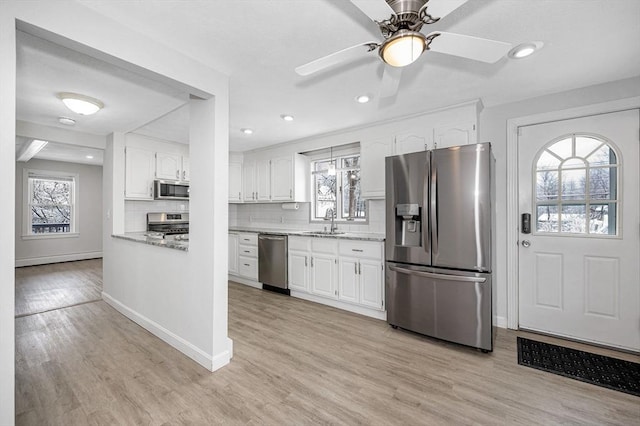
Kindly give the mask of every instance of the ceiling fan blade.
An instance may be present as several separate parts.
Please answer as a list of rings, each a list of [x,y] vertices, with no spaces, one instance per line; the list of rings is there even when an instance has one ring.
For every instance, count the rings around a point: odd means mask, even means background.
[[[379,96],[381,99],[385,98],[392,97],[396,94],[398,90],[403,68],[390,66],[386,65],[384,69],[380,91]]]
[[[456,56],[488,63],[495,63],[507,54],[513,45],[509,43],[459,34],[444,32],[432,32],[427,37],[436,34],[440,35],[435,37],[429,46],[429,50],[432,51]]]
[[[380,21],[389,18],[391,14],[395,14],[394,13],[393,9],[389,6],[385,0],[349,0],[373,21]]]
[[[306,76],[344,62],[357,59],[362,57],[367,53],[376,51],[379,43],[375,42],[367,42],[344,49],[295,68],[296,73],[302,76]]]
[[[442,18],[455,10],[467,2],[469,0],[429,0],[427,8],[427,13],[434,18]]]

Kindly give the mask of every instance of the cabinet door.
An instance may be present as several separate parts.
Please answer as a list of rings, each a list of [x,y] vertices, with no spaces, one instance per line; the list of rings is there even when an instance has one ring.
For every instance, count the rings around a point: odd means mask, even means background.
[[[359,299],[358,266],[358,260],[354,258],[340,258],[339,262],[338,295],[338,299],[350,302],[358,303]]]
[[[335,281],[335,265],[337,261],[334,256],[329,256],[313,254],[311,258],[311,266],[310,270],[311,278],[311,292],[325,297],[336,298]]]
[[[397,155],[421,151],[426,151],[428,148],[428,142],[426,137],[413,134],[405,134],[396,136],[395,141],[395,150],[394,154]]]
[[[385,192],[385,158],[393,154],[393,140],[388,138],[374,140],[361,141],[361,195],[363,199],[380,198],[384,198]]]
[[[307,252],[295,251],[289,251],[288,259],[289,273],[289,289],[294,290],[308,292],[309,288],[308,284],[309,280],[309,255]]]
[[[188,156],[183,156],[182,159],[182,171],[181,180],[185,181],[189,181],[190,179],[190,160]]]
[[[383,266],[382,262],[373,260],[361,259],[359,263],[360,295],[359,299],[362,305],[378,309],[382,309],[383,279]]]
[[[293,169],[293,158],[290,156],[286,157],[275,158],[271,162],[271,201],[289,201],[293,200],[293,186],[294,182]]]
[[[255,187],[256,175],[256,165],[255,161],[245,161],[243,164],[243,175],[242,179],[243,195],[243,201],[247,202],[256,201],[256,191]]]
[[[477,132],[475,123],[471,122],[465,122],[452,125],[443,126],[434,128],[434,148],[443,148],[477,143]]]
[[[238,234],[228,234],[228,274],[238,275]]]
[[[153,200],[154,163],[154,153],[147,150],[131,147],[126,147],[125,154],[125,198],[132,199]]]
[[[242,202],[242,163],[236,162],[229,162],[229,191],[228,198],[229,202]]]
[[[256,186],[257,200],[262,201],[271,201],[271,191],[270,160],[257,160],[256,163]]]
[[[162,153],[158,152],[156,155],[156,176],[158,179],[179,180],[181,179],[181,156],[173,154]]]

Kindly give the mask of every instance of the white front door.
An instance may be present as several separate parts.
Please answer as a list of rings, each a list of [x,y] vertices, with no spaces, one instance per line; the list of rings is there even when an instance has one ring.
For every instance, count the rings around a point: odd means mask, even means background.
[[[519,215],[530,214],[531,233],[525,233],[521,222],[519,240],[519,327],[599,344],[640,351],[640,279],[639,134],[639,109],[520,127],[518,141]]]

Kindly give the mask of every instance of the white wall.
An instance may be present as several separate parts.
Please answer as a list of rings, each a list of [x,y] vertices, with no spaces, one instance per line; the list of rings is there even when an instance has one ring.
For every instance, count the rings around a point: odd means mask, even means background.
[[[496,160],[496,202],[497,206],[496,217],[497,227],[496,231],[497,245],[497,271],[495,271],[497,286],[497,311],[498,322],[500,326],[506,327],[507,307],[507,285],[506,281],[507,255],[507,246],[515,247],[516,242],[510,242],[506,241],[507,171],[507,120],[514,118],[541,113],[600,103],[614,100],[627,98],[640,95],[640,77],[629,79],[573,90],[530,99],[514,103],[485,108],[480,117],[480,142],[491,142]]]
[[[179,52],[169,49],[159,40],[147,37],[97,13],[76,2],[26,1],[6,0],[0,2],[0,155],[0,196],[5,200],[15,200],[16,24],[22,29],[57,43],[168,84],[211,102],[205,113],[196,120],[190,131],[199,139],[197,152],[191,144],[192,154],[198,159],[191,162],[192,180],[199,180],[201,184],[193,183],[194,188],[209,182],[215,182],[215,188],[202,191],[202,202],[190,202],[193,227],[204,230],[201,239],[194,239],[189,255],[193,257],[189,279],[197,277],[207,313],[205,320],[208,324],[201,331],[209,334],[207,352],[223,356],[216,368],[228,362],[232,343],[227,336],[227,238],[228,210],[227,206],[228,164],[228,78]],[[11,425],[15,422],[14,311],[14,272],[15,252],[13,244],[1,244],[0,260],[0,425]],[[124,228],[123,176],[102,170],[111,180],[104,186],[111,191],[104,194],[104,219],[111,226],[106,232],[122,232]],[[113,271],[121,265],[107,262],[107,258],[116,258],[111,250],[116,250],[108,238],[103,247],[105,280],[114,277]],[[0,223],[15,223],[14,203],[10,202],[0,212]],[[0,227],[0,241],[14,241],[14,227]],[[114,152],[111,165],[114,169],[123,159],[120,152]],[[113,139],[123,141],[122,135],[114,135]],[[213,217],[215,224],[208,224]]]
[[[16,266],[23,266],[102,257],[102,166],[97,166],[45,160],[31,159],[28,163],[20,162],[16,163],[16,189],[15,206],[16,210],[15,227],[15,254]],[[76,196],[78,219],[78,236],[65,238],[23,239],[23,209],[25,201],[23,197],[23,169],[63,172],[74,174],[78,174],[78,191]]]

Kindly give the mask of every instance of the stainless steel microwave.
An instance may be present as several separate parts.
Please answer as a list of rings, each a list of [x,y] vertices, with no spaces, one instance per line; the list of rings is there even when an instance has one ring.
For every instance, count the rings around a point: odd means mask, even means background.
[[[160,199],[189,200],[189,183],[180,183],[169,181],[160,180],[156,180],[155,182],[154,199]]]

